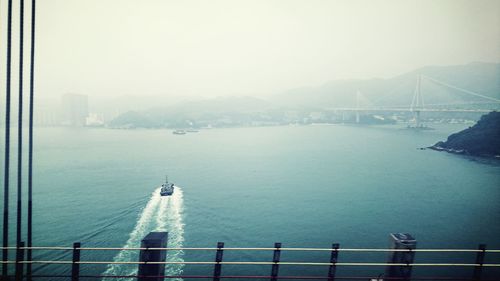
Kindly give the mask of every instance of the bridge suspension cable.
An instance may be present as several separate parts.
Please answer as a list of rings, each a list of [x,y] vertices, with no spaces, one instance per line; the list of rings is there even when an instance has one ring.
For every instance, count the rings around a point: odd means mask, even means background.
[[[495,98],[483,95],[460,87],[456,86],[443,82],[431,77],[424,75],[420,75],[423,77],[433,82],[441,85],[447,87],[466,93],[474,96],[479,97],[492,101],[496,102],[500,102],[500,99]]]
[[[6,84],[5,109],[5,140],[4,147],[5,151],[4,164],[4,200],[3,223],[3,240],[2,261],[4,262],[8,260],[8,250],[4,247],[8,247],[9,235],[9,203],[10,171],[10,126],[11,104],[11,86],[12,54],[12,7],[13,5],[12,0],[8,0],[7,17],[7,43],[6,50],[7,48],[6,63],[6,79],[5,86]],[[2,266],[2,278],[8,275],[8,268],[5,263]]]

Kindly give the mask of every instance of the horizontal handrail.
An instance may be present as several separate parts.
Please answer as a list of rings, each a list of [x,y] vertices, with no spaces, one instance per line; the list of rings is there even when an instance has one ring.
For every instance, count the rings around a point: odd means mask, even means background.
[[[163,264],[168,265],[166,264],[205,265],[212,265],[216,264],[229,265],[271,265],[275,264],[282,265],[294,265],[317,266],[329,266],[333,265],[338,266],[422,266],[429,267],[433,266],[454,267],[500,267],[500,264],[488,264],[466,263],[370,263],[356,262],[352,263],[348,262],[328,263],[324,262],[270,262],[266,261],[262,262],[256,261],[257,262],[229,261],[218,262],[208,261],[179,261],[157,262],[124,261],[79,261],[75,262],[67,260],[62,261],[44,260],[38,260],[34,261],[0,261],[0,263],[15,264],[15,263],[28,264],[107,264]]]
[[[90,251],[99,250],[107,251],[112,250],[120,251],[155,250],[180,251],[214,251],[218,250],[231,251],[273,251],[277,250],[286,251],[325,251],[330,252],[334,251],[343,252],[468,252],[475,253],[479,252],[492,253],[500,253],[500,249],[488,249],[484,250],[476,249],[389,249],[367,248],[340,248],[336,249],[330,248],[268,248],[236,247],[219,248],[215,247],[190,247],[180,248],[176,247],[158,248],[130,247],[126,248],[114,247],[85,247],[75,248],[71,247],[47,246],[21,247],[0,247],[0,249],[7,249],[14,250],[18,249],[25,250],[29,249],[34,250],[84,250]]]
[[[135,274],[133,275],[80,275],[79,278],[136,278],[140,277],[159,278],[174,278],[197,279],[212,279],[214,275],[167,275],[145,276]],[[436,277],[426,276],[424,277],[411,277],[411,280],[430,280],[435,281],[439,280],[462,281],[476,281],[472,278],[448,277]],[[268,279],[274,276],[262,275],[221,275],[220,279]],[[276,279],[296,279],[303,280],[307,279],[316,280],[330,280],[330,277],[318,276],[276,276]],[[336,276],[334,280],[362,280],[364,281],[372,279],[378,279],[378,276]],[[32,275],[33,278],[71,278],[71,275],[40,275]],[[385,280],[408,280],[407,278],[401,277],[384,277]],[[483,278],[482,281],[500,281],[499,279],[493,279]]]

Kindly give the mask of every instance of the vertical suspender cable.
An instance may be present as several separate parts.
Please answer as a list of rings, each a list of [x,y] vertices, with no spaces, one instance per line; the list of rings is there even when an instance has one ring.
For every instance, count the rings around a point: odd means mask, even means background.
[[[33,125],[34,103],[34,71],[35,49],[35,14],[36,0],[32,0],[31,15],[31,39],[30,62],[30,89],[29,112],[29,120],[28,159],[28,214],[27,221],[28,219],[27,236],[27,243],[28,247],[32,247],[32,179],[33,173],[32,169],[33,163]],[[32,264],[28,264],[27,269],[28,281],[31,281]],[[27,260],[32,260],[32,250],[28,248],[27,256]]]
[[[20,22],[19,29],[20,27],[19,56],[19,91],[18,114],[18,149],[17,182],[17,210],[16,245],[19,245],[22,239],[22,154],[23,132],[23,124],[22,120],[23,114],[23,78],[24,40],[24,0],[20,0]]]
[[[7,51],[6,82],[6,90],[5,135],[5,153],[4,176],[4,199],[3,234],[3,261],[8,261],[8,244],[9,206],[9,181],[10,149],[10,104],[11,60],[12,18],[12,0],[8,0],[7,33]],[[6,279],[8,272],[8,268],[6,263],[3,263],[2,268],[2,274]]]

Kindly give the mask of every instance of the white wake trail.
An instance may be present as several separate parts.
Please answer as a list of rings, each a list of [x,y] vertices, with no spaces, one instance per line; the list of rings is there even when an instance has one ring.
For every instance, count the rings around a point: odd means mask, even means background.
[[[177,248],[182,248],[184,240],[184,225],[182,220],[183,202],[183,193],[181,188],[176,187],[173,195],[169,197],[164,197],[160,199],[167,202],[161,204],[156,220],[158,225],[154,231],[169,231],[168,243],[168,247]],[[182,275],[184,264],[167,265],[165,272],[167,275]],[[183,262],[183,251],[171,251],[167,253],[167,261],[176,262]],[[183,280],[179,278],[177,279],[170,279],[177,281]]]
[[[183,196],[182,189],[176,187],[173,195],[165,197],[160,196],[160,188],[156,189],[140,215],[135,226],[123,248],[127,248],[140,247],[141,240],[151,231],[168,231],[168,247],[180,248],[183,244],[184,225],[182,221],[183,201]],[[137,265],[129,266],[130,265],[110,264],[103,275],[135,275],[137,272]],[[138,261],[139,255],[139,251],[132,251],[122,250],[114,257],[113,261]],[[183,265],[167,265],[165,272],[168,275],[180,275],[183,271]],[[183,261],[183,251],[171,251],[167,253],[167,261]],[[123,278],[119,279],[113,278],[104,278],[103,281],[120,280],[135,280],[132,278]],[[176,279],[176,281],[180,281],[183,279]]]

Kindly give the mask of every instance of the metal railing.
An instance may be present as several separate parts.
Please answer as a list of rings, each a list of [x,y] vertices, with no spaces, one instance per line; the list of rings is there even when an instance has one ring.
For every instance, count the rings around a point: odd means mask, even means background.
[[[80,243],[76,243],[71,247],[39,247],[25,247],[23,243],[16,247],[0,247],[7,250],[16,251],[16,260],[9,260],[0,262],[15,265],[15,280],[32,280],[38,278],[71,278],[71,280],[76,281],[80,278],[125,278],[141,280],[163,280],[167,278],[198,279],[210,279],[218,281],[222,279],[261,279],[276,280],[280,279],[325,280],[468,280],[500,280],[500,279],[482,279],[482,268],[500,268],[500,263],[484,263],[486,254],[499,254],[500,250],[496,249],[486,249],[485,245],[480,245],[478,249],[418,249],[340,248],[338,244],[333,244],[331,248],[293,248],[281,247],[281,243],[275,243],[275,247],[263,248],[237,248],[231,247],[225,248],[223,242],[218,242],[216,247],[179,248],[175,247],[137,247],[131,248],[109,247],[82,247]],[[104,265],[121,264],[142,266],[165,265],[213,265],[213,274],[207,275],[167,275],[163,274],[147,275],[89,275],[80,273],[80,265]],[[338,257],[341,252],[356,252],[361,253],[380,252],[400,254],[429,253],[476,253],[476,260],[472,263],[436,263],[408,262],[339,262]],[[81,260],[81,251],[137,251],[150,253],[160,251],[192,251],[196,252],[203,251],[215,252],[215,259],[210,261],[171,261],[161,260],[115,261]],[[394,267],[409,269],[413,267],[443,267],[454,268],[458,267],[471,268],[470,275],[464,278],[448,277],[435,277],[427,276],[413,277],[409,276],[401,277],[387,276],[383,277],[375,276],[337,276],[336,271],[337,267],[383,267],[387,268]],[[71,275],[23,275],[23,267],[27,264],[44,264],[71,265]],[[223,254],[227,251],[267,251],[273,252],[273,259],[269,261],[223,261]],[[222,269],[224,265],[270,265],[271,269],[269,275],[222,275]],[[283,251],[296,252],[329,252],[331,256],[329,262],[285,261],[280,260]],[[280,266],[328,267],[327,275],[322,276],[289,276],[279,275]],[[39,251],[72,251],[72,260],[24,260],[24,254],[26,250]]]

